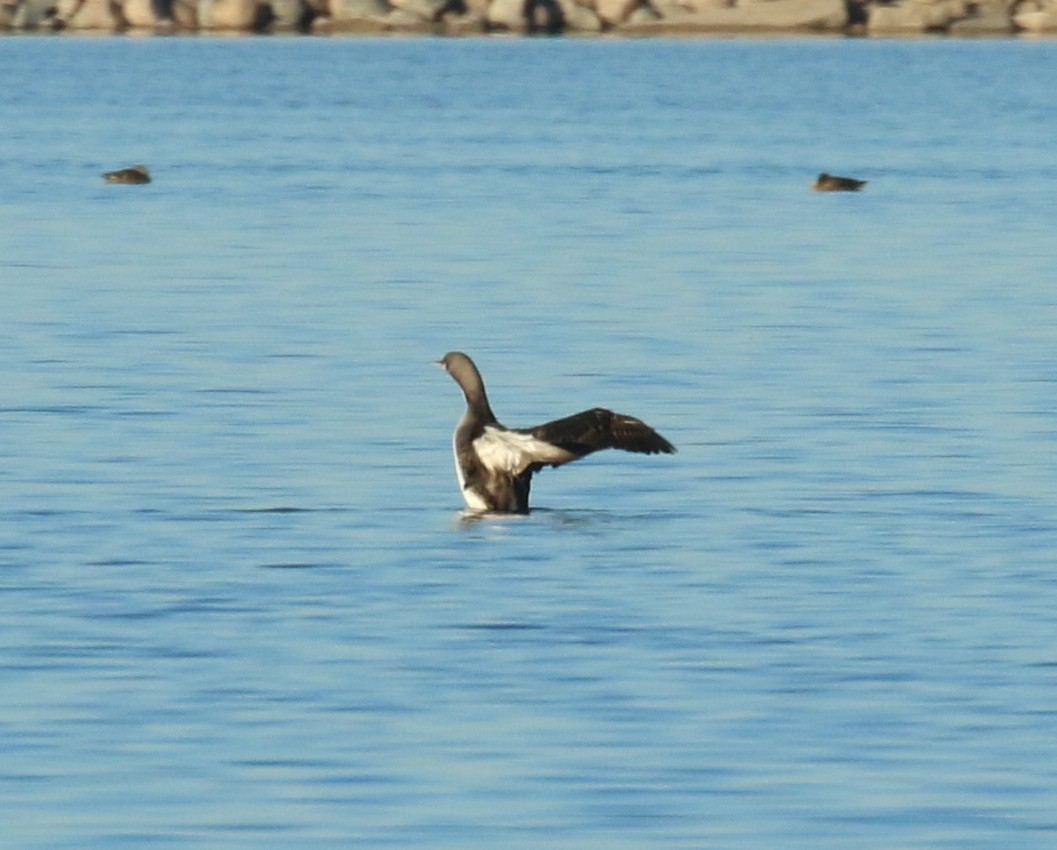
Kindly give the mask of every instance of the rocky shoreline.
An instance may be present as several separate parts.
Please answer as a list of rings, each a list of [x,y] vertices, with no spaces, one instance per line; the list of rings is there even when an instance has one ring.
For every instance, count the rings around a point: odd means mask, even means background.
[[[1057,33],[1057,0],[778,0],[0,0],[0,31],[142,31],[163,34],[206,32],[399,33],[428,33],[450,35],[493,33],[530,34],[618,34],[627,36],[792,33],[884,35],[946,34],[956,36],[999,36],[1020,33]]]

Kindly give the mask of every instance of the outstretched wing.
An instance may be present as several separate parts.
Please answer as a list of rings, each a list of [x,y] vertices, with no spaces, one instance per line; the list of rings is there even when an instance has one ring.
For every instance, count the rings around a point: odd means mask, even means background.
[[[557,466],[599,450],[610,448],[645,454],[664,453],[673,453],[677,450],[672,444],[653,429],[637,418],[600,408],[595,408],[525,430],[525,433],[540,442],[557,448],[568,454],[568,458],[557,460],[538,458],[540,462]]]

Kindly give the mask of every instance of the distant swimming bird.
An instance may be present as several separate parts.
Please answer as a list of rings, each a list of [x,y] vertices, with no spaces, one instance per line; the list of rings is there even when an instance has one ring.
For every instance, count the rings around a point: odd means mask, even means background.
[[[531,476],[545,466],[559,466],[579,459],[598,450],[613,448],[644,454],[673,453],[677,450],[662,436],[638,419],[601,408],[595,408],[531,428],[510,430],[499,423],[490,407],[482,378],[473,361],[464,353],[453,350],[436,363],[446,370],[461,387],[468,405],[454,433],[453,445],[458,483],[467,506],[474,511],[528,513]]]
[[[139,164],[127,168],[103,173],[104,181],[108,183],[127,184],[146,184],[152,182],[148,169],[145,165]]]
[[[812,188],[816,191],[859,191],[866,185],[868,181],[848,177],[836,176],[824,172],[819,174],[816,182]]]

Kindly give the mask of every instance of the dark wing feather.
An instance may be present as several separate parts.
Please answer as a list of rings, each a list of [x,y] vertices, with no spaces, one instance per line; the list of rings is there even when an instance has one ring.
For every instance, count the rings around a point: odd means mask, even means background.
[[[663,437],[639,419],[600,408],[594,408],[526,430],[533,437],[559,447],[575,456],[569,460],[577,459],[598,450],[614,448],[644,454],[673,453],[677,450]]]

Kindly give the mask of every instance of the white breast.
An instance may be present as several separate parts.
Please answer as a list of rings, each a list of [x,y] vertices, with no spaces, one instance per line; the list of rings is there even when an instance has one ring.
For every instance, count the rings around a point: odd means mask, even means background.
[[[456,474],[459,487],[465,502],[470,509],[474,511],[485,511],[489,510],[488,504],[473,490],[467,489],[464,475],[459,462],[457,448],[455,444],[455,436],[452,443]]]

